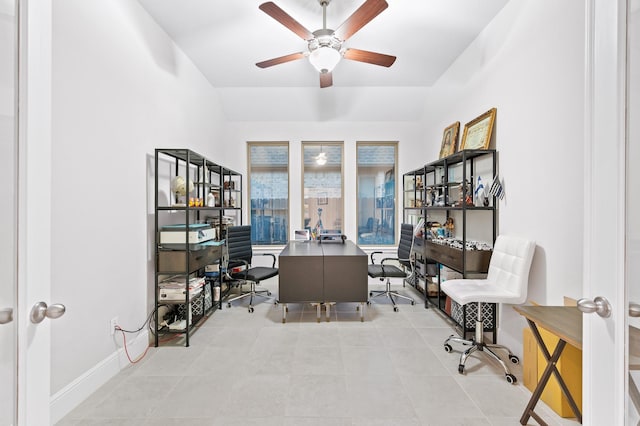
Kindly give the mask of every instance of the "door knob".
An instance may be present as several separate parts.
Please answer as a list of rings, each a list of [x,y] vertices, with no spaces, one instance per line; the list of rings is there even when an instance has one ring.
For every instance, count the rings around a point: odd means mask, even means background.
[[[629,316],[632,317],[640,317],[640,304],[639,304],[631,302],[629,304]]]
[[[37,324],[43,321],[46,316],[46,318],[55,319],[61,317],[65,313],[66,309],[65,305],[60,304],[56,304],[49,306],[44,302],[37,302],[32,308],[30,315],[30,319],[32,323]]]
[[[13,309],[11,308],[1,308],[0,311],[0,325],[10,323],[13,319]]]
[[[608,300],[604,297],[598,296],[593,301],[589,299],[584,298],[578,299],[577,306],[580,311],[584,313],[596,313],[600,316],[604,318],[610,317],[611,313],[611,306]]]

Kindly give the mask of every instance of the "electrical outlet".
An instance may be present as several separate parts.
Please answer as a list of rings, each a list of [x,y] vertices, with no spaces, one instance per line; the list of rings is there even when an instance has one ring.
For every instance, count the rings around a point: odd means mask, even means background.
[[[110,330],[110,335],[114,335],[116,330],[116,326],[118,325],[118,317],[115,317],[111,319],[109,324]]]

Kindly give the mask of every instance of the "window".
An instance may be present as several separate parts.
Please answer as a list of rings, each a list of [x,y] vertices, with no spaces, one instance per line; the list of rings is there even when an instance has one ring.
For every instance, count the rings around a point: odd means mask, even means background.
[[[288,143],[256,142],[248,142],[248,168],[250,203],[250,221],[252,228],[252,243],[259,245],[279,245],[286,244],[288,240],[289,214],[289,148]]]
[[[365,245],[395,245],[396,179],[397,142],[384,143],[364,142],[357,142],[357,218],[358,230],[357,243]]]
[[[303,197],[302,215],[304,228],[310,230],[313,237],[321,233],[343,233],[343,172],[342,168],[343,160],[343,146],[341,142],[302,142],[303,168]]]

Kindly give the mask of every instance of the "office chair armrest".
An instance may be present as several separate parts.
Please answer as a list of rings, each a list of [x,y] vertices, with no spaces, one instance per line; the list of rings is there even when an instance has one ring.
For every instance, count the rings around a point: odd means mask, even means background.
[[[371,263],[374,264],[375,264],[374,258],[374,254],[381,254],[384,252],[380,251],[373,251],[370,255],[371,259]]]
[[[276,256],[274,254],[270,253],[263,253],[260,255],[267,256],[271,256],[273,258],[272,267],[273,268],[275,268],[276,258]]]
[[[386,258],[382,259],[381,263],[383,274],[384,272],[384,263],[388,261],[394,261],[399,262],[406,261],[410,262],[411,266],[411,270],[413,274],[414,267],[414,263],[413,259],[409,258],[408,259],[400,258],[396,258],[388,257],[390,258]]]
[[[244,272],[244,278],[246,281],[247,272],[249,268],[249,264],[246,260],[240,259],[228,259],[228,263],[242,263],[244,266],[245,267]],[[227,274],[229,274],[229,271],[227,271]]]

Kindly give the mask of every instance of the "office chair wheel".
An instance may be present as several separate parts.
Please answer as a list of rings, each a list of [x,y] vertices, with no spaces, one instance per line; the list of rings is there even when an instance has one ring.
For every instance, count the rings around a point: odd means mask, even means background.
[[[373,296],[373,292],[370,292],[369,295],[370,297]]]
[[[458,373],[460,374],[464,374],[464,365],[462,364],[461,363],[458,367]],[[508,378],[507,380],[509,380]],[[515,377],[514,378],[515,380]]]
[[[231,302],[227,303],[227,307],[230,308],[231,308],[231,303],[229,303]]]
[[[248,310],[249,313],[253,313],[254,312],[254,308],[253,307],[249,307]]]
[[[506,374],[506,379],[509,384],[515,384],[517,381],[517,377],[512,374]]]
[[[399,310],[400,309],[396,306],[394,306],[393,310],[395,311],[393,312],[398,312]]]
[[[369,307],[371,305],[371,301],[368,301],[366,302]]]
[[[412,306],[415,305],[415,301],[411,300],[411,302],[410,302]]]
[[[268,295],[266,296],[271,296],[271,292],[269,291],[268,290],[266,294]]]
[[[519,364],[519,358],[515,355],[509,355],[509,360],[514,364]]]
[[[444,344],[444,348],[445,352],[450,353],[452,352],[452,347],[451,345],[447,343],[448,344]]]

